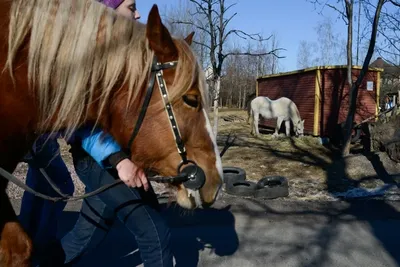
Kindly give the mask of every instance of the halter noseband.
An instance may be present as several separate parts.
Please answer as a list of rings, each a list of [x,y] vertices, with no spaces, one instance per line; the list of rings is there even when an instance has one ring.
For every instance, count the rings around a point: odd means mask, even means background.
[[[165,110],[167,114],[178,152],[182,160],[177,168],[178,176],[162,179],[149,179],[154,181],[161,182],[170,183],[183,182],[186,188],[194,190],[200,189],[205,184],[205,172],[193,161],[187,159],[187,152],[183,141],[179,129],[172,106],[170,102],[166,84],[163,75],[163,70],[176,67],[177,65],[177,61],[172,61],[164,63],[157,62],[157,58],[154,54],[151,70],[151,74],[149,83],[139,116],[134,129],[128,143],[128,153],[131,154],[130,152],[133,142],[139,131],[147,111],[156,79],[163,101]],[[183,166],[191,163],[194,165],[189,165],[182,169]]]

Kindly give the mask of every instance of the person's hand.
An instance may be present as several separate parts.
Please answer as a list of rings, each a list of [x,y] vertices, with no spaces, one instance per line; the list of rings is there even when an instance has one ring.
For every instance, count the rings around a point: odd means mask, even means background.
[[[118,170],[118,175],[123,182],[128,186],[133,187],[139,187],[143,186],[146,192],[148,190],[149,186],[147,178],[143,170],[138,168],[132,161],[128,159],[125,159],[121,161],[116,165],[117,172]]]

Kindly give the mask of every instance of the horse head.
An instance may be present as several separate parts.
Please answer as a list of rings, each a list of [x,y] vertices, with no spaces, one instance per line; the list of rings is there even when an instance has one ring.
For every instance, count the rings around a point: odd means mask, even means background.
[[[295,131],[296,136],[300,136],[300,137],[304,136],[304,124],[305,120],[304,119],[302,120],[298,120],[298,122],[294,125]]]
[[[156,5],[154,5],[149,14],[145,33],[149,48],[154,53],[151,57],[152,63],[147,78],[147,83],[143,83],[139,95],[143,96],[138,98],[128,109],[123,111],[127,96],[123,89],[114,97],[112,113],[119,115],[126,111],[126,118],[122,121],[114,118],[110,131],[119,142],[129,148],[132,153],[132,160],[144,169],[163,176],[174,176],[187,167],[193,165],[198,166],[199,175],[205,175],[205,182],[200,188],[192,189],[186,188],[184,183],[169,184],[169,188],[175,193],[177,203],[184,208],[190,209],[201,206],[210,206],[215,200],[222,183],[223,174],[221,161],[216,142],[206,111],[208,107],[206,85],[202,70],[190,46],[194,32],[183,40],[172,38],[169,32],[162,22]],[[138,130],[132,139],[132,135],[138,122],[139,111],[143,105],[141,100],[151,87],[154,87],[146,113]]]
[[[38,116],[31,119],[38,122],[35,131],[58,131],[65,128],[66,138],[78,127],[84,124],[94,123],[110,133],[119,144],[131,154],[131,158],[138,166],[165,176],[180,176],[183,172],[197,181],[197,177],[203,177],[196,186],[174,181],[171,186],[175,191],[178,204],[186,208],[212,205],[222,184],[222,166],[215,137],[212,131],[207,115],[207,88],[203,72],[190,46],[193,34],[184,39],[173,38],[161,21],[157,6],[152,7],[146,25],[117,14],[96,1],[86,0],[63,1],[59,0],[33,1],[16,0],[10,2],[9,45],[6,65],[13,71],[13,65],[23,64],[24,68],[19,68],[17,83],[19,88],[29,88],[38,101],[35,105]],[[29,59],[22,62],[17,59]]]

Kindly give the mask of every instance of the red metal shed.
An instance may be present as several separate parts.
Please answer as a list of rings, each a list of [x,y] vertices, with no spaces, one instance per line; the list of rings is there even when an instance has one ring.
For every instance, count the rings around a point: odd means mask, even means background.
[[[257,96],[264,96],[274,99],[285,96],[294,101],[298,108],[302,119],[305,119],[305,126],[304,133],[316,136],[330,136],[334,135],[337,129],[337,125],[345,121],[347,115],[349,103],[349,87],[347,81],[347,66],[321,66],[301,70],[258,77],[256,91]],[[360,122],[365,119],[378,113],[378,108],[380,88],[380,76],[383,69],[375,68],[370,67],[359,89],[355,119],[356,123]],[[275,127],[276,120],[265,120],[260,117],[260,124],[269,127]],[[352,68],[353,80],[357,78],[361,69],[358,65]]]

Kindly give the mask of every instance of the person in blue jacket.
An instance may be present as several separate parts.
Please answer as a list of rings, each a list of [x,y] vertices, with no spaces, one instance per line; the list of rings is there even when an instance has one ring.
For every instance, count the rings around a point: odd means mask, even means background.
[[[59,196],[51,187],[43,175],[40,169],[44,169],[49,176],[60,189],[62,193],[70,195],[74,193],[74,185],[70,174],[60,154],[59,147],[56,136],[49,139],[47,135],[41,135],[32,147],[33,152],[26,155],[24,160],[28,163],[28,169],[26,177],[26,184],[36,191],[51,196]],[[24,192],[22,199],[19,219],[21,223],[33,240],[35,247],[42,247],[46,242],[56,239],[57,225],[56,220],[66,206],[66,202],[57,202],[57,203],[39,198],[28,192]],[[96,0],[114,9],[120,14],[135,20],[140,18],[140,14],[136,8],[136,0]],[[120,164],[119,168],[122,175],[121,179],[129,185],[134,186],[127,173],[135,168],[125,160]]]
[[[120,220],[132,234],[138,246],[145,267],[168,267],[173,266],[173,258],[170,246],[170,230],[159,212],[160,208],[156,196],[143,171],[132,162],[113,138],[99,129],[92,131],[92,127],[88,125],[76,131],[72,137],[66,141],[71,145],[71,152],[76,173],[85,186],[86,192],[91,192],[106,184],[109,184],[120,178],[124,183],[113,187],[97,195],[87,198],[83,202],[79,216],[72,230],[67,233],[61,240],[52,242],[43,249],[43,257],[39,257],[40,267],[46,267],[71,266],[79,261],[83,255],[97,247],[106,236],[115,221]],[[137,20],[140,16],[134,0],[96,0],[114,9],[121,14]]]
[[[86,192],[90,192],[106,184],[110,184],[118,178],[124,181],[124,184],[120,184],[94,196],[88,198],[83,201],[81,211],[74,227],[60,241],[54,240],[47,243],[37,257],[41,267],[71,266],[79,261],[85,253],[96,248],[106,236],[117,218],[121,221],[135,237],[138,246],[145,266],[173,266],[172,253],[170,249],[170,231],[160,214],[157,198],[143,171],[134,164],[122,150],[118,143],[108,134],[99,129],[92,130],[92,126],[88,125],[77,130],[67,141],[71,148],[75,171],[86,187]]]
[[[46,251],[46,256],[39,266],[72,266],[80,261],[82,257],[88,252],[95,249],[105,238],[116,220],[121,221],[132,234],[132,245],[136,241],[145,267],[156,267],[173,266],[173,257],[170,247],[170,230],[161,214],[156,195],[148,182],[143,170],[139,169],[131,162],[111,136],[98,129],[92,134],[90,126],[79,130],[68,142],[71,146],[71,151],[76,172],[86,187],[86,192],[90,192],[104,185],[109,184],[124,175],[128,178],[124,184],[120,184],[94,196],[84,199],[79,216],[72,230],[67,233],[59,242],[51,245],[51,249]]]
[[[41,172],[40,168],[43,168],[48,175],[52,180],[60,189],[62,193],[72,195],[74,191],[74,185],[70,174],[60,154],[60,147],[56,139],[53,137],[49,139],[49,135],[41,135],[33,146],[32,151],[25,156],[25,159],[28,163],[28,169],[26,179],[26,184],[36,191],[49,196],[58,197],[59,195],[54,191]],[[61,214],[67,202],[55,202],[39,198],[30,193],[25,191],[22,198],[19,220],[24,228],[31,237],[35,247],[39,248],[43,247],[46,243],[56,239],[57,227],[57,219]]]

